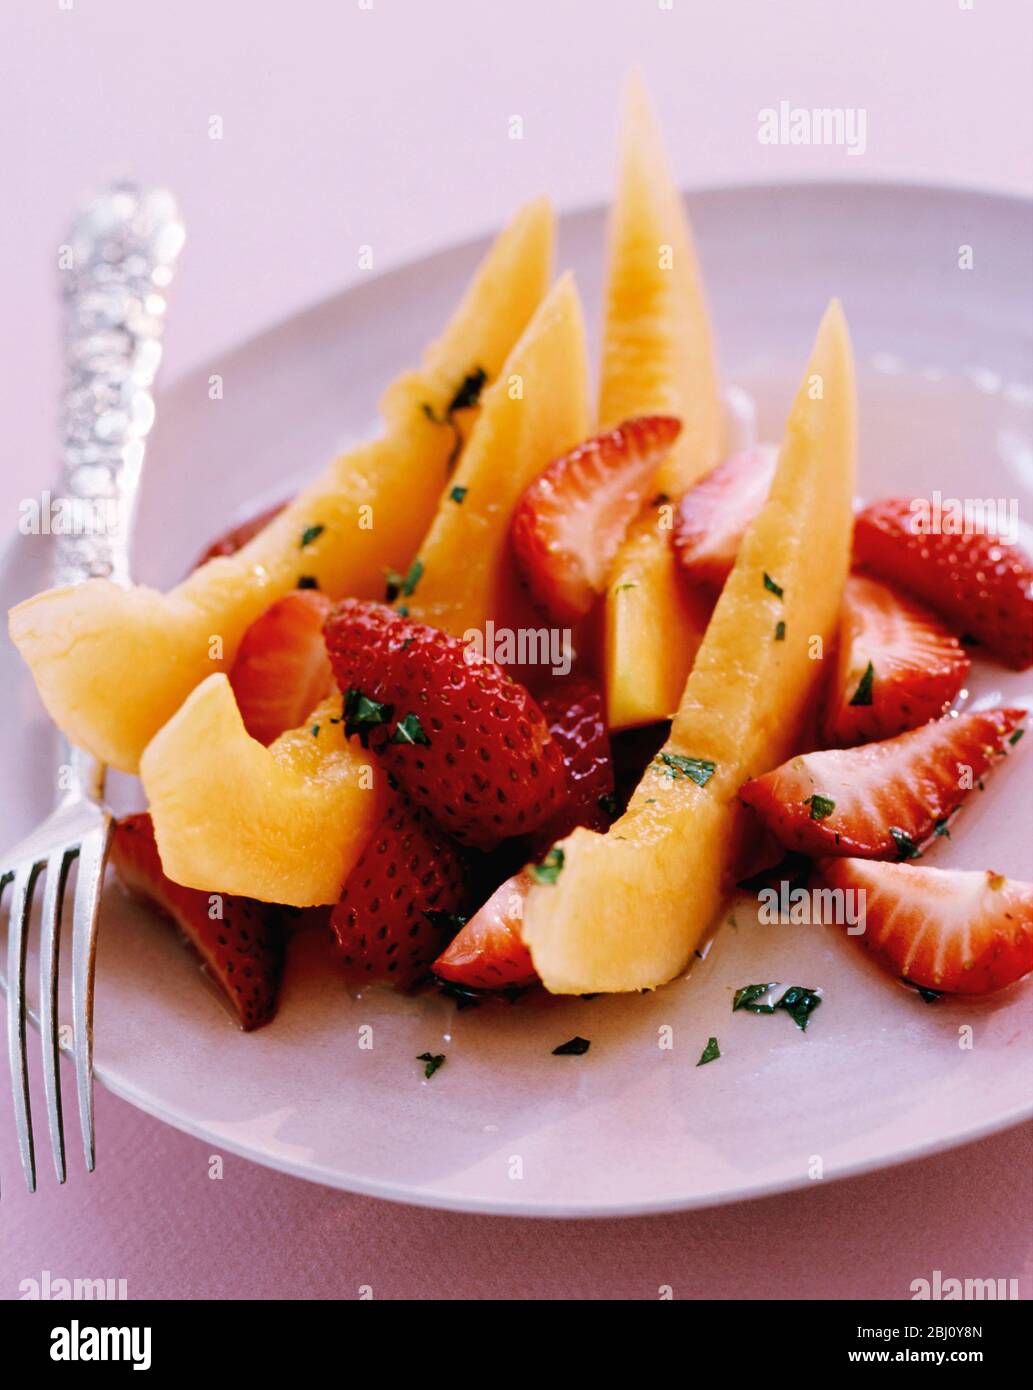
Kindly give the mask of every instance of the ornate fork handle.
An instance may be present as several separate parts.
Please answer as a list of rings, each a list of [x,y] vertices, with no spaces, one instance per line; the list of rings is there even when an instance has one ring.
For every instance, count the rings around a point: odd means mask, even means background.
[[[61,476],[56,501],[63,513],[60,526],[52,519],[55,542],[54,583],[71,584],[93,577],[107,577],[124,584],[129,582],[129,539],[147,436],[154,419],[153,381],[160,361],[167,291],[185,233],[175,202],[166,191],[142,191],[126,183],[114,187],[91,204],[74,225],[69,244],[63,248],[65,377],[61,407]]]

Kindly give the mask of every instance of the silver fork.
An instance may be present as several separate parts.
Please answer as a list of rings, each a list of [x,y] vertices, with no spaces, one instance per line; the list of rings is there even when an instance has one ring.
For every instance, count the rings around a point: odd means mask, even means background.
[[[154,419],[153,382],[160,359],[166,293],[185,234],[172,196],[119,183],[91,203],[74,225],[69,243],[60,248],[63,275],[65,376],[61,416],[62,468],[58,496],[72,522],[70,534],[55,534],[54,583],[71,585],[96,576],[129,583],[129,541],[146,440]],[[54,812],[0,861],[0,895],[13,882],[8,934],[7,981],[8,1040],[16,1125],[21,1162],[30,1193],[35,1190],[36,1173],[26,1046],[26,969],[29,920],[36,882],[45,875],[40,942],[40,1011],[44,1084],[51,1144],[59,1184],[66,1175],[58,1054],[58,969],[63,897],[71,864],[78,859],[72,930],[72,1000],[73,1046],[81,1126],[87,1170],[95,1168],[93,1097],[93,1002],[98,914],[114,819],[102,800],[106,769],[86,751],[64,745],[58,768],[60,793]]]

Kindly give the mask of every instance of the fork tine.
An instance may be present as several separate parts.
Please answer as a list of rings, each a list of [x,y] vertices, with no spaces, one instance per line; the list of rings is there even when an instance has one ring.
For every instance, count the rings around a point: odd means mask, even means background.
[[[29,915],[34,885],[39,871],[39,865],[20,866],[15,877],[9,920],[7,979],[8,983],[8,1045],[17,1135],[21,1161],[29,1192],[35,1192],[36,1180],[26,1046],[26,964]]]
[[[63,900],[70,863],[70,854],[63,850],[51,856],[47,864],[40,945],[40,1017],[44,1070],[44,1089],[47,1105],[51,1145],[58,1184],[64,1183],[66,1175],[61,1086],[59,1068],[58,1015],[59,953]]]
[[[72,1005],[76,1076],[82,1136],[87,1170],[93,1172],[95,1165],[95,1148],[93,1102],[93,1017],[96,940],[102,883],[111,835],[111,821],[109,816],[103,831],[89,835],[81,846],[74,904],[72,945]]]

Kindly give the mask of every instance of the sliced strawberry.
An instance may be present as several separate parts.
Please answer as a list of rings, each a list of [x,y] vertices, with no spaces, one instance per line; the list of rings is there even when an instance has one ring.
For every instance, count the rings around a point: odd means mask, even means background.
[[[272,604],[246,631],[228,676],[248,734],[266,745],[285,731],[297,727],[333,688],[333,676],[323,637],[323,626],[333,606],[329,598],[315,590],[294,590]]]
[[[972,634],[1006,664],[1021,670],[1033,663],[1033,564],[1021,550],[992,534],[954,535],[917,530],[922,513],[914,504],[922,499],[889,498],[869,506],[857,517],[854,540],[855,560],[873,574],[902,586],[945,616],[963,634]]]
[[[687,492],[681,500],[671,535],[675,553],[682,572],[691,583],[712,594],[720,591],[734,564],[745,532],[765,502],[773,478],[778,455],[778,446],[762,444],[730,456]]]
[[[650,496],[656,471],[680,432],[680,420],[666,416],[633,418],[612,431],[590,439],[550,464],[525,491],[514,512],[510,529],[515,559],[535,601],[557,622],[573,622],[588,613],[596,596],[604,588],[611,565],[630,524]]]
[[[969,995],[990,993],[1016,981],[1033,970],[1033,884],[1012,880],[990,871],[952,871],[898,864],[876,864],[862,859],[840,858],[821,861],[820,875],[832,889],[852,889],[862,896],[864,930],[856,939],[896,976],[925,989]]]
[[[525,869],[500,885],[488,900],[464,926],[434,963],[433,972],[440,977],[470,988],[497,989],[527,986],[536,982],[537,976],[529,953],[520,935],[524,901],[532,883],[530,872]]]
[[[827,696],[822,722],[825,741],[837,747],[886,738],[921,725],[943,713],[960,690],[972,664],[959,643],[929,610],[873,579],[853,574],[847,581],[840,621],[837,664],[834,679]]]
[[[117,822],[110,858],[126,889],[152,903],[174,920],[200,955],[209,974],[225,992],[245,1032],[269,1022],[275,1011],[283,963],[284,936],[278,921],[278,908],[249,899],[177,886],[164,876],[149,813],[128,815]]]
[[[215,558],[234,554],[241,549],[282,512],[289,503],[287,499],[252,516],[225,532],[210,544],[196,562],[195,569]]]
[[[380,604],[346,598],[333,610],[324,630],[334,674],[345,695],[346,733],[359,733],[413,801],[426,809],[440,827],[468,845],[488,849],[510,836],[529,833],[548,822],[565,801],[566,777],[562,755],[541,711],[527,691],[494,664],[478,656],[462,640],[408,618]]]
[[[431,820],[398,792],[393,792],[381,822],[345,882],[341,897],[332,913],[331,924],[344,966],[365,978],[390,981],[404,987],[419,979],[462,922],[456,915],[462,908],[465,894],[464,869],[458,849],[432,825]]]
[[[850,855],[868,858],[912,858],[918,847],[956,808],[1003,750],[1004,741],[1026,716],[1020,709],[996,709],[946,717],[894,738],[849,749],[809,753],[794,758],[769,773],[745,783],[738,795],[788,848],[812,855]]]
[[[585,676],[572,675],[554,681],[540,698],[539,703],[553,738],[558,744],[565,764],[568,796],[564,807],[547,827],[549,843],[566,835],[577,825],[601,830],[608,826],[612,818],[605,808],[605,800],[613,793],[614,777],[603,695],[599,687]]]

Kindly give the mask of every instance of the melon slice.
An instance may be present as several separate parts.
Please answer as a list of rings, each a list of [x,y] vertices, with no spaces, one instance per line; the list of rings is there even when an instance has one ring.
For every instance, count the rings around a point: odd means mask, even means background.
[[[678,416],[684,424],[678,443],[657,475],[657,489],[675,500],[721,459],[724,443],[723,413],[711,329],[689,222],[669,169],[651,106],[640,77],[633,73],[625,90],[620,141],[618,186],[609,226],[608,264],[599,407],[600,427],[610,428],[635,415],[662,413]],[[606,603],[605,671],[609,722],[616,729],[667,718],[682,689],[700,633],[695,627],[673,633],[644,614],[686,614],[679,577],[662,552],[670,546],[670,530],[657,527],[649,542],[640,530],[617,558]],[[629,600],[629,590],[615,591],[622,574],[633,568],[638,574],[638,592]]]
[[[617,992],[658,986],[681,971],[718,911],[741,836],[742,822],[737,793],[743,780],[774,767],[792,753],[820,683],[824,656],[835,630],[851,547],[855,441],[854,377],[848,331],[840,306],[834,302],[826,312],[792,410],[770,496],[748,533],[716,607],[683,694],[668,742],[650,765],[623,815],[605,835],[579,829],[559,844],[563,864],[555,883],[535,884],[526,901],[522,930],[536,969],[548,989],[556,993]]]
[[[304,727],[284,734],[267,747],[247,735],[226,674],[212,674],[199,685],[145,749],[140,768],[163,868],[170,880],[187,887],[239,895],[299,907],[337,902],[342,886],[384,810],[387,782],[373,769],[370,755],[344,739],[339,693],[322,702]]]
[[[589,435],[591,421],[587,353],[581,306],[572,275],[563,274],[537,311],[494,383],[483,394],[481,412],[419,552],[420,574],[411,594],[403,599],[412,616],[460,637],[469,630],[483,631],[488,618],[504,625],[524,608],[509,547],[511,514],[525,489],[547,465]]]
[[[262,611],[306,577],[331,596],[382,596],[386,569],[406,569],[436,507],[457,440],[451,426],[440,424],[465,377],[480,368],[493,380],[548,288],[555,221],[549,205],[541,200],[526,207],[497,239],[442,337],[428,348],[421,367],[398,378],[381,400],[385,434],[340,456],[274,520],[234,556],[211,559],[168,594],[141,587],[121,589],[105,579],[47,591],[11,610],[10,634],[32,671],[48,713],[71,740],[115,767],[135,772],[143,747],[206,676],[229,667],[243,633]]]

